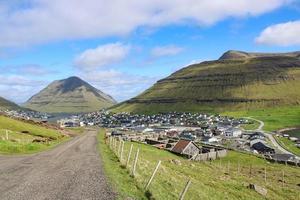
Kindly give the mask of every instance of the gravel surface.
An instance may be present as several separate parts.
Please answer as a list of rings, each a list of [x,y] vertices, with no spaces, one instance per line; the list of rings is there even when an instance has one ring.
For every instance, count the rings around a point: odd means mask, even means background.
[[[55,200],[72,199],[85,200],[104,199],[106,200],[115,199],[116,195],[108,185],[104,174],[102,168],[101,160],[97,148],[97,140],[96,136],[97,132],[94,130],[87,130],[86,133],[71,140],[64,144],[60,145],[53,149],[48,151],[33,155],[23,156],[0,156],[0,199],[3,200]]]

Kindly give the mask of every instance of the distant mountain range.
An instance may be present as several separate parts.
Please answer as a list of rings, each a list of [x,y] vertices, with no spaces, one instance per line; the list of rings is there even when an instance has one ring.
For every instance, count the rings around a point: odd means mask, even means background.
[[[44,89],[37,94],[31,97],[23,106],[30,109],[42,112],[55,113],[73,113],[90,112],[98,110],[109,107],[117,103],[111,96],[110,96],[97,89],[86,82],[77,77],[71,77],[61,80],[55,81],[50,84]]]
[[[186,67],[159,81],[151,87],[138,96],[113,107],[112,111],[118,112],[122,111],[150,113],[169,111],[193,111],[216,112],[263,108],[286,105],[300,105],[300,52],[284,53],[272,54],[274,53],[251,53],[239,51],[228,51],[221,56],[218,60],[204,62]]]

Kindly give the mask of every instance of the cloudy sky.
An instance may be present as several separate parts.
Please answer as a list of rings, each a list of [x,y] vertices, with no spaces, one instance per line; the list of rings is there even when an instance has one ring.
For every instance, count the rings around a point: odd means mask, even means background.
[[[54,80],[66,78],[75,75],[82,78],[101,90],[111,95],[118,101],[122,101],[137,95],[160,79],[189,64],[206,60],[218,59],[223,52],[231,49],[255,52],[283,52],[300,50],[300,0],[162,0],[25,0],[0,0],[0,95],[20,104]]]

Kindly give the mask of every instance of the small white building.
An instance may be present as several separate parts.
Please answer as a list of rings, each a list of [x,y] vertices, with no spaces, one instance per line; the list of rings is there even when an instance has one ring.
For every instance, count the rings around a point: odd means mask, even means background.
[[[226,137],[240,137],[242,135],[242,131],[240,129],[236,128],[230,128],[226,130],[225,131],[224,133]]]

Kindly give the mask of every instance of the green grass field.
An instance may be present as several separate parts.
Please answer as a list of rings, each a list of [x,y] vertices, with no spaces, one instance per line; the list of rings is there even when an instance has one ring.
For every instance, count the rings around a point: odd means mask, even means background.
[[[281,146],[293,153],[299,156],[300,156],[300,148],[299,148],[295,146],[295,142],[293,142],[287,138],[283,137],[278,137],[274,136],[277,138],[275,138]]]
[[[186,195],[186,199],[249,199],[253,200],[266,199],[254,191],[247,188],[250,183],[257,184],[268,189],[267,199],[286,200],[294,200],[300,198],[299,187],[300,177],[299,168],[276,164],[269,163],[262,159],[252,155],[239,153],[230,151],[228,156],[223,159],[210,162],[194,162],[175,155],[169,152],[152,147],[148,145],[126,142],[124,149],[124,158],[122,162],[124,165],[131,144],[135,145],[128,169],[120,165],[118,159],[104,142],[104,130],[102,129],[99,135],[99,149],[104,162],[105,171],[109,178],[112,184],[119,193],[122,200],[125,197],[136,197],[136,199],[142,199],[146,198],[153,199],[178,199],[188,179],[191,179],[192,183]],[[139,146],[140,152],[135,179],[131,178],[129,174],[129,170],[132,166],[134,154]],[[156,165],[159,160],[163,161],[148,191],[144,191],[144,187]],[[264,170],[265,166],[267,170],[267,183],[264,182]],[[284,184],[282,184],[282,171],[284,171]],[[252,174],[250,178],[250,165],[252,165]],[[175,164],[172,160],[177,160],[179,164]],[[238,173],[238,165],[240,165],[240,172]]]
[[[231,112],[225,112],[220,114],[225,115],[236,117],[252,117],[259,120],[263,121],[266,125],[262,128],[267,131],[275,131],[283,128],[290,127],[299,126],[300,124],[300,106],[296,106],[292,107],[280,107],[272,108],[257,110],[237,111]]]
[[[33,153],[38,152],[43,150],[48,149],[68,139],[68,137],[63,135],[55,130],[17,120],[2,116],[0,116],[0,154],[12,154]],[[27,133],[21,133],[25,131]]]

